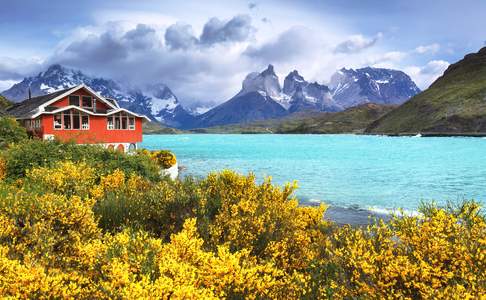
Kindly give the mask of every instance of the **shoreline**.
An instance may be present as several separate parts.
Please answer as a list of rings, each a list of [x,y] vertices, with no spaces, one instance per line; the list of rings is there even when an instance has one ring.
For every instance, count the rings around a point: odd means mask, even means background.
[[[340,226],[348,225],[353,226],[366,226],[371,224],[374,219],[379,220],[384,220],[382,221],[387,222],[391,219],[391,215],[382,213],[374,212],[370,210],[364,209],[347,208],[336,206],[329,206],[325,214],[324,219],[329,220]]]
[[[486,137],[486,132],[482,133],[450,133],[432,132],[410,133],[359,133],[355,132],[325,133],[294,133],[296,132],[288,133],[259,132],[241,132],[237,133],[219,132],[199,132],[191,130],[178,133],[156,132],[147,132],[142,134],[147,135],[178,135],[185,134],[208,135],[214,134],[229,135],[252,135],[250,134],[259,135],[348,135],[371,136],[401,137],[413,137],[417,136],[424,137],[476,137],[481,138]]]
[[[367,209],[359,208],[343,207],[334,205],[329,205],[324,215],[324,219],[330,221],[334,222],[336,225],[341,226],[348,225],[352,226],[363,227],[371,224],[374,219],[378,220],[382,220],[387,223],[391,218],[391,214],[383,213],[378,212]],[[321,204],[317,202],[301,201],[299,201],[299,205],[306,206],[317,206]]]

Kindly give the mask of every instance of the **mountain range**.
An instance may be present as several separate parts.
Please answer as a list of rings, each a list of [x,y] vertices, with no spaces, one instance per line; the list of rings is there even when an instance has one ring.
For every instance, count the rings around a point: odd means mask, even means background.
[[[295,70],[291,72],[285,77],[283,87],[281,87],[273,66],[269,65],[265,70],[248,74],[244,80],[240,92],[226,102],[197,117],[196,121],[192,127],[201,128],[231,124],[248,123],[261,120],[280,118],[293,113],[308,111],[325,112],[338,112],[357,105],[368,103],[395,105],[401,104],[421,91],[406,73],[401,71],[370,67],[354,70],[341,69],[332,76],[331,84],[327,86],[316,82],[308,82]]]
[[[365,103],[390,104],[400,104],[416,94],[420,91],[410,77],[401,71],[368,67],[360,69],[341,69],[334,74],[329,85],[306,81],[295,69],[285,77],[282,87],[273,66],[269,65],[265,70],[248,74],[243,81],[241,90],[231,99],[202,113],[198,108],[185,109],[168,86],[162,83],[142,86],[131,86],[114,80],[89,76],[80,71],[56,64],[50,66],[46,71],[24,79],[1,94],[7,98],[17,102],[27,98],[30,89],[32,96],[47,94],[57,90],[84,83],[105,97],[116,99],[122,107],[147,115],[153,120],[167,126],[184,129],[193,128],[201,128],[240,123],[248,123],[261,120],[281,118],[294,113],[311,111],[318,112],[336,112]]]

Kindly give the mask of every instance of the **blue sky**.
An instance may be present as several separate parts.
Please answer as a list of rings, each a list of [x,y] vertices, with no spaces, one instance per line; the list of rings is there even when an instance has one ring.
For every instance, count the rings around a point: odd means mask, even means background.
[[[486,1],[475,0],[407,1],[350,0],[330,1],[291,0],[269,1],[164,1],[146,0],[70,1],[0,0],[0,91],[24,77],[43,70],[50,64],[57,63],[80,69],[89,74],[114,78],[132,84],[165,82],[186,105],[196,102],[220,103],[240,90],[242,80],[248,72],[263,70],[271,62],[281,79],[290,71],[297,69],[306,79],[326,83],[334,72],[341,67],[354,68],[369,66],[401,69],[409,74],[421,88],[425,88],[444,71],[448,65],[462,58],[465,54],[478,51],[486,42]]]

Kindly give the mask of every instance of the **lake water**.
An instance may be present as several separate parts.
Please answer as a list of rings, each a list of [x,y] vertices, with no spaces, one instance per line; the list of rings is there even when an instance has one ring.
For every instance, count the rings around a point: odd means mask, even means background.
[[[422,200],[434,200],[439,203],[473,198],[482,202],[486,201],[486,138],[434,137],[423,138],[346,135],[229,135],[191,134],[189,135],[145,135],[142,147],[149,149],[169,149],[176,154],[180,165],[186,168],[183,174],[190,175],[203,176],[209,172],[225,169],[231,169],[243,173],[254,172],[260,179],[266,176],[272,176],[274,182],[280,184],[297,179],[299,186],[297,196],[305,202],[324,202],[340,208],[358,208],[376,211],[386,211],[401,208],[410,211],[415,211]]]

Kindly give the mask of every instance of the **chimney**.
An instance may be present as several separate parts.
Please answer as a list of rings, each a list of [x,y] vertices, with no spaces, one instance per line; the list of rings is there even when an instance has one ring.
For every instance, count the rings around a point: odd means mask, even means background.
[[[30,101],[31,97],[31,89],[29,86],[28,94],[28,98]]]

